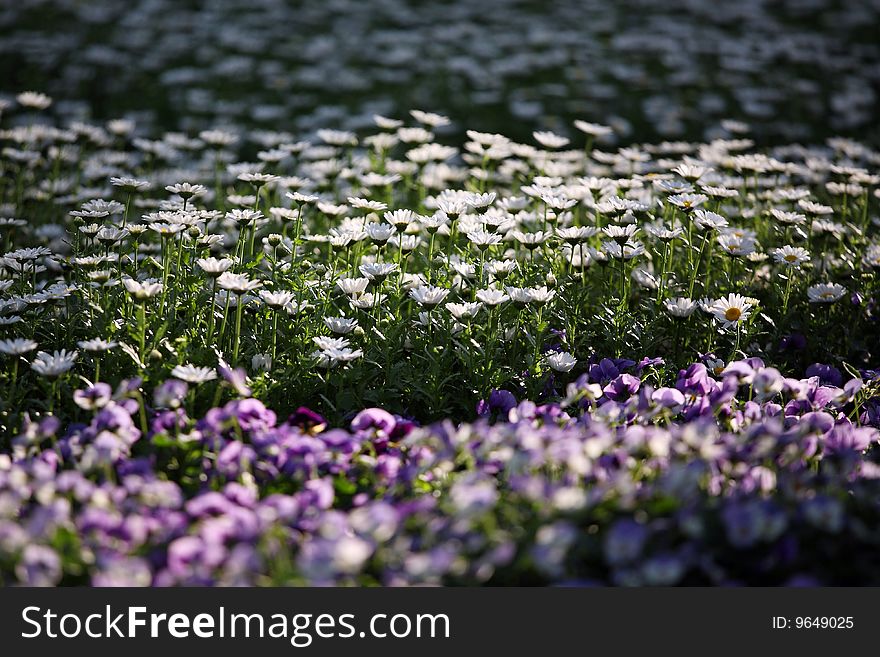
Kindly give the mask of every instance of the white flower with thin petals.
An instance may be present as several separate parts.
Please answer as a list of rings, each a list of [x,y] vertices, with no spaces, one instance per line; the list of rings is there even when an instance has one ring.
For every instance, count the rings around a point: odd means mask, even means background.
[[[269,372],[272,368],[272,358],[270,354],[265,354],[259,353],[252,356],[251,361],[251,367],[254,372]]]
[[[556,149],[562,148],[569,144],[570,140],[567,138],[550,131],[534,131],[533,136],[538,143],[547,148]]]
[[[114,341],[108,341],[101,338],[94,338],[89,340],[76,342],[78,347],[86,351],[97,353],[108,351],[113,349],[118,346],[119,343]]]
[[[448,289],[427,285],[422,285],[414,289],[410,290],[410,296],[420,305],[432,307],[437,305],[443,302],[449,293]]]
[[[311,204],[317,202],[319,199],[319,197],[315,195],[307,194],[297,191],[292,193],[288,192],[285,196],[293,201],[298,204]]]
[[[158,282],[153,279],[148,279],[142,282],[137,281],[131,278],[124,278],[123,284],[127,291],[136,302],[143,302],[151,298],[158,296],[163,290],[162,282]]]
[[[696,182],[700,178],[710,170],[705,165],[698,164],[683,163],[671,170],[692,183]]]
[[[217,373],[215,369],[208,367],[201,367],[190,364],[176,365],[171,372],[171,376],[191,384],[201,384],[213,380],[217,378]]]
[[[371,280],[382,281],[390,275],[399,269],[399,265],[395,263],[367,263],[359,266],[359,271],[366,277]]]
[[[204,195],[208,192],[207,188],[202,185],[196,184],[192,184],[187,182],[184,182],[172,185],[165,186],[166,191],[177,195],[183,199],[187,199]]]
[[[598,233],[599,229],[595,227],[585,226],[580,227],[575,226],[566,228],[556,228],[556,235],[565,242],[571,245],[576,245],[585,242]]]
[[[348,363],[363,357],[363,351],[359,349],[352,349],[348,347],[339,349],[333,348],[321,352],[332,364],[344,363]]]
[[[78,356],[78,351],[68,351],[64,349],[50,353],[42,351],[38,352],[37,356],[31,364],[31,368],[38,374],[47,378],[57,378],[70,370],[73,366]]]
[[[112,186],[118,187],[125,191],[132,193],[149,190],[151,186],[151,182],[128,177],[111,177],[110,182]]]
[[[227,271],[221,274],[217,279],[217,283],[220,288],[227,290],[239,295],[256,290],[262,285],[261,281],[256,280],[252,280],[245,274],[235,274]]]
[[[781,210],[773,207],[770,211],[771,216],[781,223],[787,225],[801,225],[806,223],[806,215],[799,213]]]
[[[594,137],[601,137],[609,135],[613,133],[612,128],[604,125],[589,122],[581,120],[575,120],[573,124],[579,131]]]
[[[795,247],[787,245],[780,248],[774,249],[772,253],[775,261],[788,267],[795,269],[799,269],[804,264],[810,261],[810,255],[808,251],[801,247]]]
[[[555,352],[547,356],[547,363],[555,371],[566,373],[571,371],[577,363],[577,359],[571,354],[567,352]]]
[[[880,245],[875,244],[868,247],[863,256],[862,262],[868,267],[876,269],[880,269]]]
[[[402,235],[399,234],[392,237],[389,241],[392,247],[401,249],[404,252],[410,252],[416,250],[422,243],[422,238],[418,235],[410,235],[406,234]]]
[[[387,205],[383,202],[372,200],[355,197],[348,197],[347,201],[351,207],[358,209],[365,210],[369,212],[380,212],[387,209]]]
[[[728,220],[724,217],[714,212],[698,209],[693,212],[694,223],[698,228],[711,231],[726,228],[729,224]]]
[[[616,242],[604,241],[602,245],[607,255],[614,258],[627,260],[632,259],[640,255],[644,254],[645,250],[644,245],[640,242],[620,244]]]
[[[238,174],[237,179],[249,183],[255,187],[259,188],[267,184],[276,182],[280,180],[280,176],[276,175],[259,172],[245,172]]]
[[[738,294],[732,293],[725,297],[721,298],[717,300],[710,306],[708,310],[725,328],[729,328],[743,322],[749,318],[752,306],[749,300],[745,297]]]
[[[510,297],[502,291],[494,288],[490,288],[476,291],[476,298],[485,305],[491,307],[499,305],[510,300]]]
[[[501,243],[502,239],[502,236],[494,233],[491,233],[482,229],[477,229],[467,233],[466,235],[469,241],[480,249],[484,250],[490,247]]]
[[[366,290],[370,282],[369,277],[359,277],[357,278],[342,278],[336,281],[337,287],[345,294],[351,296],[357,296],[363,294]]]
[[[454,221],[461,215],[469,211],[469,205],[465,200],[456,198],[440,198],[438,201],[438,207],[449,219]]]
[[[427,216],[419,216],[418,221],[427,231],[430,235],[436,233],[441,229],[449,225],[449,219],[438,212],[437,214]]]
[[[8,339],[0,340],[0,353],[8,355],[20,356],[30,352],[37,348],[38,344],[34,341],[26,338],[14,338],[12,339]]]
[[[543,231],[529,232],[517,231],[512,231],[511,235],[518,243],[522,244],[525,248],[530,250],[535,249],[546,242],[549,238],[551,234]]]
[[[228,220],[235,223],[240,229],[242,229],[264,218],[261,212],[251,209],[234,208],[226,212],[225,217]]]
[[[489,262],[485,264],[485,269],[495,278],[500,281],[505,279],[515,271],[517,270],[518,264],[516,260],[509,259],[499,261],[497,260]]]
[[[474,302],[462,303],[457,303],[449,302],[444,306],[447,310],[455,319],[459,321],[473,319],[482,307],[481,303]]]
[[[26,91],[16,95],[16,101],[23,107],[39,110],[47,109],[53,102],[50,96],[43,93],[31,91]]]
[[[686,213],[692,212],[708,200],[708,196],[701,194],[685,193],[683,194],[675,194],[667,198],[668,201]]]
[[[603,228],[602,232],[621,246],[631,240],[639,231],[639,227],[635,224],[617,225],[611,224]]]
[[[399,209],[384,213],[384,218],[387,223],[400,229],[404,229],[418,219],[418,215],[410,209]]]
[[[812,303],[832,303],[838,301],[846,292],[846,288],[840,284],[834,283],[821,283],[810,286],[807,291],[809,301]]]
[[[369,292],[367,292],[360,295],[354,296],[350,298],[350,305],[354,308],[362,310],[372,309],[381,304],[387,299],[387,295],[381,294],[376,294]]]
[[[428,112],[415,109],[409,111],[411,116],[424,125],[432,128],[445,126],[450,124],[450,119],[446,116],[431,112]]]
[[[740,257],[747,256],[755,252],[756,248],[756,242],[752,239],[748,237],[740,237],[729,233],[727,234],[721,234],[717,236],[717,241],[725,254],[731,256]]]
[[[223,273],[227,271],[233,266],[234,262],[229,258],[220,258],[210,257],[208,258],[201,258],[196,260],[196,264],[209,276],[213,278],[219,277]]]
[[[351,333],[358,325],[358,319],[341,317],[325,317],[324,320],[325,325],[334,333],[338,335],[345,335]]]
[[[698,303],[689,298],[679,297],[680,298],[669,299],[665,301],[664,305],[668,313],[672,316],[678,318],[686,318],[691,316],[698,306]]]
[[[352,132],[344,130],[324,129],[319,129],[316,134],[319,139],[327,144],[335,146],[351,146],[357,144],[357,136]]]
[[[377,243],[382,244],[386,243],[397,231],[396,227],[393,225],[385,223],[372,222],[365,226],[365,231],[370,239]]]
[[[274,310],[280,310],[293,301],[295,294],[290,291],[276,291],[260,290],[258,294],[265,304],[270,308]]]
[[[316,336],[312,338],[313,342],[317,345],[320,350],[325,351],[332,349],[343,349],[349,346],[349,341],[344,338],[337,338],[325,336]]]
[[[504,289],[513,302],[519,304],[524,305],[532,303],[533,299],[530,289],[509,286]]]
[[[553,299],[556,295],[556,291],[552,289],[548,289],[546,285],[538,287],[529,288],[528,291],[531,298],[531,301],[539,305],[544,305]]]
[[[798,207],[803,210],[807,214],[815,217],[818,216],[829,216],[833,214],[834,210],[832,207],[824,205],[805,199],[800,199],[798,202]]]

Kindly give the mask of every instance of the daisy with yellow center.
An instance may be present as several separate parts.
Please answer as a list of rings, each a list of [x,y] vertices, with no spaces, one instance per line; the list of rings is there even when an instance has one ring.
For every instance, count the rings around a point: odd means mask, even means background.
[[[821,283],[810,286],[807,291],[809,301],[812,303],[832,303],[838,301],[846,292],[846,288],[841,285],[834,283]]]
[[[799,269],[802,264],[809,262],[810,258],[809,252],[804,248],[787,245],[773,250],[773,255],[776,262],[795,269]]]
[[[748,319],[753,305],[748,298],[738,294],[732,293],[725,297],[721,298],[717,300],[710,306],[709,311],[725,328],[729,328]]]

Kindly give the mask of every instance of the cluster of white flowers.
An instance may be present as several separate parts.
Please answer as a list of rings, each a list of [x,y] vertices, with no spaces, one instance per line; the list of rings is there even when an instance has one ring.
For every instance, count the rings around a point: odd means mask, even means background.
[[[28,112],[24,124],[3,130],[3,167],[11,184],[3,186],[0,232],[8,248],[0,257],[0,351],[11,364],[8,377],[18,388],[20,359],[55,388],[84,360],[105,377],[158,376],[198,385],[218,378],[217,362],[245,365],[269,387],[291,388],[305,381],[327,398],[331,377],[351,375],[380,389],[435,390],[463,377],[474,390],[574,376],[597,354],[646,351],[676,360],[715,350],[769,354],[792,332],[831,336],[811,347],[818,353],[851,349],[869,354],[876,321],[880,244],[877,240],[880,153],[861,143],[838,137],[818,146],[794,145],[758,150],[739,124],[735,135],[703,142],[640,144],[609,150],[591,148],[594,136],[613,134],[613,127],[574,123],[576,138],[537,130],[527,142],[469,129],[461,148],[435,142],[434,130],[448,122],[445,116],[413,110],[409,122],[375,115],[370,130],[318,130],[299,139],[285,133],[236,135],[216,130],[190,135],[173,133],[116,144],[113,125],[80,124],[57,127],[26,121],[36,111],[48,111],[26,95],[11,112]],[[261,147],[254,162],[241,159],[253,144]],[[65,154],[49,161],[41,155],[47,148]],[[30,354],[45,344],[56,350]]]

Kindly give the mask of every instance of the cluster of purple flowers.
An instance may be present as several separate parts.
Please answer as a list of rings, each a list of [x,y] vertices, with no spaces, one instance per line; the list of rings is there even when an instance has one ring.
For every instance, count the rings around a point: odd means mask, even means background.
[[[880,378],[873,372],[856,372],[846,381],[839,370],[816,364],[800,379],[790,378],[752,358],[713,369],[700,361],[681,371],[669,387],[658,386],[654,361],[605,360],[570,384],[560,402],[539,405],[499,390],[479,406],[480,420],[458,425],[448,421],[425,427],[377,408],[357,413],[347,429],[327,427],[323,417],[303,408],[283,419],[256,399],[240,397],[194,420],[185,414],[186,384],[176,381],[154,390],[152,405],[146,405],[135,380],[113,391],[101,385],[79,392],[90,421],[63,429],[53,417],[29,422],[0,460],[0,582],[47,585],[494,584],[736,585],[880,583],[880,449]]]

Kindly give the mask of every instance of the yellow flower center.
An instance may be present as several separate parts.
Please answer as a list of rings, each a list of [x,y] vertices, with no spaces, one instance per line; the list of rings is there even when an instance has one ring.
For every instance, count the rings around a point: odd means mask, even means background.
[[[741,310],[735,307],[731,307],[726,310],[725,315],[726,320],[733,322],[739,320],[742,314]]]
[[[791,254],[784,256],[784,258],[787,262],[794,262],[798,259],[796,255]]]

